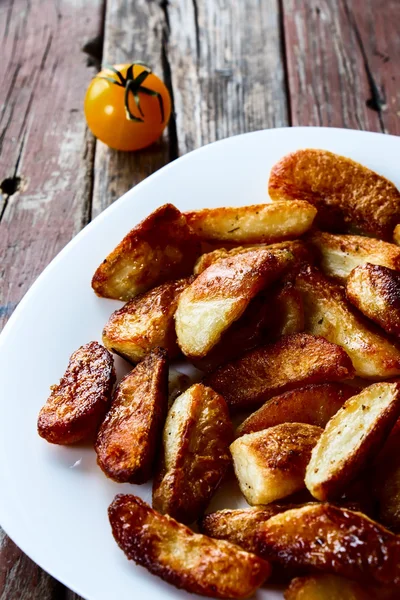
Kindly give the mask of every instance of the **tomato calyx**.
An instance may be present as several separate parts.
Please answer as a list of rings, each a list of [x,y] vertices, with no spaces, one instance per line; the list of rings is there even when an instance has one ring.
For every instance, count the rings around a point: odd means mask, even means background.
[[[143,85],[144,82],[152,72],[151,68],[141,62],[136,62],[129,66],[126,73],[126,77],[119,71],[110,65],[104,65],[104,70],[110,71],[116,75],[117,79],[106,76],[98,76],[98,78],[103,79],[115,85],[125,88],[124,102],[125,108],[126,118],[131,121],[144,123],[144,114],[141,107],[140,102],[139,92],[143,94],[157,98],[159,105],[161,117],[161,123],[164,123],[164,108],[163,99],[160,93]],[[131,111],[129,105],[129,93],[133,96],[135,103],[142,118],[135,116]],[[145,68],[134,78],[134,65],[139,65]]]

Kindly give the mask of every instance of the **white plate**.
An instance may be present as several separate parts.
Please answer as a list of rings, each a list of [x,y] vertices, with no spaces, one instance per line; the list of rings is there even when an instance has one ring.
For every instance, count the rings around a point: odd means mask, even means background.
[[[220,141],[187,155],[164,168],[126,194],[84,229],[53,261],[38,279],[15,311],[0,338],[0,475],[1,481],[0,522],[12,539],[40,566],[88,600],[131,600],[135,598],[194,598],[161,581],[126,559],[112,539],[106,509],[117,492],[133,492],[150,501],[150,486],[120,485],[107,480],[97,466],[94,450],[87,447],[62,448],[48,444],[36,434],[37,415],[48,394],[50,385],[58,381],[66,366],[71,353],[82,344],[101,337],[102,328],[110,314],[120,303],[96,297],[90,286],[91,276],[97,266],[128,230],[160,205],[171,201],[181,210],[266,202],[269,171],[274,162],[289,151],[305,147],[324,148],[355,159],[399,184],[398,158],[400,154],[400,138],[378,134],[323,128],[293,128],[257,132]],[[272,599],[281,598],[281,593],[265,589],[257,593],[257,598]]]

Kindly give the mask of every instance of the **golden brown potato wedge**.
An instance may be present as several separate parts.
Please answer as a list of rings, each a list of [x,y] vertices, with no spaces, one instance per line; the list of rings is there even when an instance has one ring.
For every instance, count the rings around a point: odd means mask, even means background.
[[[305,423],[324,428],[328,421],[339,409],[348,398],[358,393],[359,389],[350,386],[343,383],[327,383],[325,384],[315,384],[296,389],[274,397],[269,400],[259,409],[248,417],[237,429],[238,436],[263,430],[285,422],[298,423]]]
[[[92,280],[92,286],[97,295],[127,301],[161,283],[190,275],[194,264],[200,252],[200,244],[198,238],[189,227],[185,218],[176,207],[171,204],[166,204],[156,210],[129,232],[97,269]]]
[[[400,533],[400,421],[397,421],[383,448],[377,457],[372,470],[373,474],[372,481],[374,489],[374,493],[378,502],[378,520],[387,527],[398,534]]]
[[[51,394],[39,414],[37,426],[39,435],[51,443],[58,444],[71,444],[88,439],[95,434],[99,425],[110,405],[112,391],[115,381],[115,373],[113,360],[108,350],[96,342],[91,342],[82,346],[71,355],[68,366],[58,385],[51,386]]]
[[[295,286],[301,293],[304,305],[305,317],[305,330],[313,334],[322,336],[328,340],[343,347],[352,360],[357,376],[367,379],[384,379],[400,375],[400,350],[377,328],[350,305],[341,286],[334,283],[317,270],[311,266],[301,270],[296,277]]]
[[[292,264],[293,256],[288,250],[279,250],[271,251],[266,249],[254,251],[220,260],[206,269],[197,278],[179,297],[178,306],[175,316],[176,329],[179,345],[185,355],[193,357],[203,357],[216,345],[227,328],[242,315],[251,300],[258,292],[278,278]]]
[[[206,209],[184,213],[191,228],[197,233],[201,240],[210,241],[221,241],[236,242],[244,244],[269,243],[297,238],[310,229],[317,211],[313,206],[303,201],[294,201],[290,202],[281,202],[239,207],[224,207],[212,209]]]
[[[361,232],[391,241],[394,228],[400,219],[400,193],[392,182],[348,158],[324,150],[312,149],[303,149],[288,154],[272,167],[268,190],[271,198],[278,201],[303,200],[315,206],[319,210],[315,222],[326,230],[345,231],[355,227]]]
[[[194,366],[204,372],[209,372],[214,370],[219,366],[236,358],[266,341],[271,327],[270,308],[268,301],[268,291],[262,291],[256,297],[252,299],[242,316],[229,327],[223,334],[220,340],[205,357],[197,358],[191,358],[191,361]]]
[[[184,589],[189,592],[216,598],[248,598],[270,576],[271,568],[268,562],[242,550],[237,546],[225,541],[213,539],[201,534],[196,534],[170,517],[161,515],[152,509],[138,497],[119,494],[114,500],[107,511],[115,540],[126,556],[149,571],[180,589]]]
[[[230,447],[235,471],[241,491],[250,505],[267,504],[286,497],[305,487],[304,479],[306,468],[311,456],[311,452],[323,431],[320,427],[299,423],[284,423],[261,431],[244,435],[233,442]]]
[[[400,245],[400,224],[397,224],[394,230],[393,236],[393,240],[395,244]]]
[[[313,576],[301,577],[293,579],[284,593],[285,600],[375,600],[378,598],[370,588],[365,588],[358,582],[343,578],[336,575],[323,574]]]
[[[323,272],[327,275],[335,278],[340,282],[344,283],[353,269],[368,263],[384,266],[396,270],[400,270],[400,248],[393,244],[376,239],[355,235],[337,235],[319,231],[315,231],[307,237],[308,244],[314,249],[320,260],[320,265]]]
[[[304,263],[302,262],[312,263],[314,259],[312,254],[305,243],[300,240],[294,240],[267,245],[249,246],[245,247],[241,246],[229,249],[224,248],[220,248],[204,254],[200,256],[196,263],[193,274],[198,275],[221,258],[226,258],[235,256],[239,254],[244,254],[250,251],[267,249],[272,250],[288,250],[293,254],[294,260],[294,265]]]
[[[351,273],[347,281],[346,288],[346,294],[351,303],[358,308],[361,312],[383,328],[387,333],[400,336],[400,273],[386,267],[373,265],[368,263],[366,265],[355,268]]]
[[[304,310],[301,295],[289,281],[283,284],[279,284],[270,289],[265,292],[265,297],[268,308],[268,313],[269,321],[267,325],[268,330],[267,335],[268,341],[277,340],[283,336],[302,332],[304,329]]]
[[[331,418],[313,451],[307,469],[305,480],[306,485],[311,494],[319,500],[326,500],[337,497],[342,493],[348,483],[357,476],[364,467],[368,464],[369,460],[383,444],[386,437],[396,421],[400,413],[400,384],[383,382],[374,384],[366,388],[359,394],[348,399],[337,413]]]
[[[360,581],[369,585],[378,584],[400,586],[400,538],[364,515],[345,508],[326,503],[315,503],[299,508],[292,509],[274,516],[258,526],[255,536],[255,546],[258,554],[266,559],[290,569],[303,568],[313,572],[318,571],[335,574]]]
[[[98,432],[95,447],[99,465],[106,475],[117,482],[144,483],[151,477],[155,458],[161,441],[161,435],[167,412],[168,398],[168,366],[165,350],[156,348],[121,381],[115,392],[111,407],[104,420]]]
[[[163,514],[167,513],[181,522],[190,523],[196,520],[203,513],[231,462],[229,446],[233,438],[233,430],[225,400],[211,389],[201,384],[195,384],[176,399],[168,414],[163,433],[163,450],[158,470],[153,485],[153,507]]]
[[[203,517],[199,523],[199,528],[201,532],[210,537],[227,541],[237,545],[250,552],[254,552],[254,536],[260,523],[263,523],[273,516],[290,509],[292,506],[280,504],[271,504],[267,506],[258,506],[241,509],[226,509],[207,514]]]
[[[269,398],[285,391],[307,384],[350,379],[354,376],[354,370],[350,359],[341,347],[329,342],[323,338],[304,333],[286,336],[277,342],[269,344],[247,353],[242,358],[222,366],[206,378],[206,383],[224,397],[231,409],[249,409],[260,406]]]
[[[174,358],[179,355],[179,349],[176,337],[174,317],[180,295],[184,289],[193,282],[193,278],[188,278],[175,281],[167,282],[143,294],[138,295],[112,314],[104,328],[102,337],[104,345],[111,351],[118,354],[130,362],[135,363],[141,361],[153,348],[162,347],[167,351],[169,358]]]

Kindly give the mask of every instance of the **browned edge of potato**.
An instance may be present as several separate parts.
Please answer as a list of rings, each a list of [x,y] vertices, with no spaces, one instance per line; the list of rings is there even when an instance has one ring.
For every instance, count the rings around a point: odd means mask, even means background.
[[[358,582],[347,579],[336,575],[326,574],[319,574],[319,575],[300,577],[293,579],[284,593],[284,600],[377,600],[378,589],[371,590],[371,586],[364,587]],[[388,600],[390,596],[385,596]]]
[[[255,537],[255,546],[257,554],[288,569],[304,568],[309,572],[319,572],[330,573],[357,580],[367,584],[378,584],[400,586],[400,539],[382,526],[360,513],[326,503],[315,503],[299,508],[292,509],[274,516],[264,523],[259,525]]]
[[[111,407],[98,431],[95,446],[99,466],[108,477],[120,483],[126,482],[140,484],[146,482],[152,475],[155,459],[160,446],[162,431],[167,412],[168,400],[168,364],[165,350],[159,348],[154,350],[126,376],[122,380],[115,391]]]
[[[382,449],[377,456],[370,471],[370,486],[372,484],[374,494],[377,500],[377,505],[378,521],[399,535],[400,531],[400,423],[399,419],[391,432]]]
[[[342,383],[324,383],[320,384],[313,384],[292,390],[270,399],[259,409],[248,417],[237,429],[237,436],[255,432],[287,422],[306,423],[324,428],[328,421],[339,409],[347,399],[358,393],[361,389]]]
[[[203,357],[218,343],[222,335],[232,323],[241,317],[250,302],[261,290],[274,281],[290,267],[293,261],[293,256],[288,250],[277,250],[273,251],[267,249],[254,251],[220,260],[213,264],[200,274],[196,279],[179,297],[178,306],[175,316],[175,321],[178,343],[184,354],[190,357]]]
[[[195,384],[175,400],[168,414],[164,428],[162,450],[156,475],[153,484],[153,507],[161,513],[166,513],[183,523],[191,523],[200,517],[206,508],[213,494],[231,463],[229,446],[233,438],[233,429],[225,400],[213,390],[201,384]]]
[[[371,458],[380,448],[396,421],[400,413],[400,385],[396,383],[389,383],[384,382],[373,384],[366,388],[360,393],[348,399],[337,413],[328,422],[322,435],[314,448],[307,470],[305,481],[308,489],[318,500],[328,500],[339,496],[344,490],[346,485],[360,473],[368,464]]]
[[[166,281],[182,278],[190,275],[196,260],[200,253],[200,243],[197,237],[188,225],[185,217],[173,204],[165,204],[157,209],[130,231],[110,254],[106,258],[97,269],[92,279],[92,286],[97,295],[126,301],[147,290]]]
[[[126,556],[149,571],[173,585],[189,592],[216,598],[246,598],[252,595],[269,577],[271,570],[269,563],[253,554],[244,551],[237,546],[221,540],[216,540],[200,534],[196,534],[170,517],[161,515],[152,509],[139,498],[132,495],[119,494],[108,508],[108,513],[113,535],[117,543]]]
[[[239,207],[225,207],[210,209],[205,209],[184,213],[190,226],[194,230],[201,240],[210,241],[221,241],[236,242],[244,244],[250,244],[270,242],[277,242],[298,237],[305,233],[311,226],[317,211],[313,206],[303,201],[293,201],[261,204]]]
[[[400,349],[385,333],[367,319],[348,302],[343,288],[329,279],[314,267],[308,266],[300,269],[295,278],[295,286],[302,295],[305,315],[305,330],[312,334],[322,336],[331,342],[343,347],[351,359],[357,376],[362,378],[375,380],[384,379],[400,375]]]
[[[99,425],[110,405],[112,392],[115,381],[115,373],[114,364],[111,354],[102,346],[95,341],[83,345],[71,355],[67,369],[57,385],[51,386],[51,393],[46,403],[40,411],[37,424],[39,435],[50,443],[66,445],[90,439],[96,432]]]
[[[386,267],[368,264],[355,268],[350,274],[346,286],[346,291],[347,297],[352,304],[389,334],[400,336],[400,273]]]
[[[154,348],[161,347],[166,350],[170,359],[176,358],[180,352],[176,337],[174,317],[180,294],[193,282],[194,277],[167,282],[135,297],[111,315],[103,330],[102,339],[105,346],[110,350],[132,363],[136,363],[141,360]]]
[[[396,270],[400,270],[400,248],[391,243],[376,239],[357,235],[337,235],[325,232],[317,231],[312,231],[306,238],[307,245],[313,249],[319,259],[319,263],[322,271],[328,276],[336,279],[343,284],[353,269],[366,263],[384,266]]]
[[[244,435],[234,441],[230,447],[236,476],[241,490],[247,501],[251,505],[267,504],[284,498],[305,487],[304,479],[307,465],[310,460],[312,450],[323,432],[322,428],[307,424],[299,423],[284,423],[261,431]]]
[[[354,376],[354,369],[350,359],[343,349],[321,337],[317,337],[306,333],[300,333],[287,336],[274,343],[269,344],[247,353],[242,358],[222,366],[213,373],[205,378],[205,383],[223,395],[230,408],[234,410],[243,410],[257,408],[272,396],[307,384],[350,379]]]
[[[387,240],[392,240],[393,230],[399,221],[400,211],[400,192],[392,182],[362,165],[348,158],[320,149],[301,149],[285,155],[272,167],[268,187],[270,198],[279,201],[305,201],[315,206],[318,210],[316,224],[325,229],[342,232],[352,229],[356,229],[363,233]]]

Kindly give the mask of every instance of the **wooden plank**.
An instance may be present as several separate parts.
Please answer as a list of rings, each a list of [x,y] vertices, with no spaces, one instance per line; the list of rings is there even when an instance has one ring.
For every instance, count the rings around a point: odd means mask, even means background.
[[[102,29],[102,0],[60,0],[55,3],[45,0],[6,0],[0,4],[0,42],[2,50],[2,66],[0,74],[0,327],[4,324],[26,290],[51,259],[88,220],[90,209],[94,145],[92,138],[87,134],[82,109],[84,91],[93,72],[92,65],[97,58],[81,51],[94,52]],[[56,600],[64,596],[64,588],[23,554],[4,533],[0,531],[0,597],[9,600]]]
[[[391,131],[395,133],[398,127],[398,112],[400,94],[395,79],[395,55],[399,56],[400,43],[396,28],[396,13],[400,19],[400,6],[397,0],[340,0],[311,0],[307,3],[300,0],[282,0],[288,79],[290,93],[291,121],[293,125],[320,125],[379,131]]]
[[[28,287],[52,258],[88,220],[90,210],[94,144],[86,130],[82,109],[83,95],[94,69],[88,66],[88,57],[81,48],[101,32],[102,0],[60,0],[55,3],[44,0],[8,0],[0,4],[0,41],[2,49],[2,66],[0,78],[0,186],[1,190],[0,255],[0,286],[2,291],[0,305],[0,326],[3,324]]]
[[[110,64],[130,63],[136,60],[142,61],[151,66],[154,72],[168,83],[168,75],[164,71],[164,44],[166,28],[165,14],[160,2],[145,0],[121,0],[117,2],[107,2],[103,56],[103,62]],[[96,146],[94,191],[93,195],[92,216],[96,216],[115,200],[132,187],[157,170],[175,156],[170,140],[170,134],[166,130],[161,140],[148,149],[133,153],[125,153],[112,150],[99,141]],[[169,131],[174,129],[173,118]]]
[[[284,126],[288,124],[287,108],[279,13],[279,4],[277,0],[248,0],[244,2],[227,2],[223,0],[176,0],[164,4],[170,28],[167,44],[167,57],[170,67],[176,113],[178,149],[181,154],[218,139],[237,134],[264,128]]]

